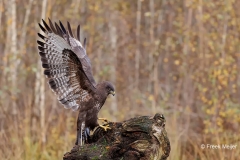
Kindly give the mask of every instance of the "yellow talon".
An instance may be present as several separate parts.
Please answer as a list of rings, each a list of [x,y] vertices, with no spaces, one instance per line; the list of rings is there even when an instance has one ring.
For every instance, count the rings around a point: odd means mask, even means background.
[[[102,126],[104,125],[99,125],[99,127],[103,128],[106,132],[107,130],[108,129],[112,129],[108,126],[110,125]]]
[[[98,126],[102,128],[106,131],[108,130],[106,129],[111,129],[108,124],[110,122],[105,118],[98,118],[98,120],[101,120],[105,122],[107,124],[101,125]]]
[[[109,123],[109,121],[105,118],[98,118],[98,120],[103,120],[104,122]]]

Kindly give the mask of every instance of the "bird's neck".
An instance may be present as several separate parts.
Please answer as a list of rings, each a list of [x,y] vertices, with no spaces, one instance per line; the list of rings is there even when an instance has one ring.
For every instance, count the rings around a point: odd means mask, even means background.
[[[101,85],[101,83],[97,85],[96,88],[96,92],[99,99],[100,100],[101,100],[103,104],[105,102],[108,95],[108,94],[105,90],[105,86]]]

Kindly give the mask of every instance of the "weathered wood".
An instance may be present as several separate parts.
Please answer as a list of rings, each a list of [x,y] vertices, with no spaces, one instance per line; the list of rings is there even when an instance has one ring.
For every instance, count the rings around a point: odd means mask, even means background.
[[[109,122],[108,124],[112,129],[105,131],[102,128],[98,127],[90,138],[89,143],[82,146],[76,146],[69,152],[64,155],[63,160],[126,160],[166,160],[169,155],[170,151],[170,143],[165,130],[165,120],[164,116],[160,114],[156,114],[154,117],[146,116],[136,117],[123,122]]]

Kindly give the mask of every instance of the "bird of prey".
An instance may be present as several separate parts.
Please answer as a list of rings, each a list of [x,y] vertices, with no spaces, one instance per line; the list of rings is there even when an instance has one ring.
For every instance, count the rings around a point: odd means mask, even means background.
[[[104,104],[108,95],[110,94],[115,95],[115,90],[113,86],[110,82],[106,81],[101,82],[97,84],[94,79],[92,72],[91,62],[86,53],[86,37],[84,40],[83,46],[80,40],[80,25],[78,25],[77,32],[77,38],[74,37],[70,24],[67,21],[67,30],[59,20],[59,25],[55,22],[55,26],[49,18],[49,25],[42,19],[43,25],[39,24],[40,29],[46,34],[44,35],[38,33],[38,36],[44,41],[37,41],[38,44],[39,54],[41,57],[42,66],[44,69],[44,75],[49,79],[48,83],[50,87],[57,96],[57,98],[64,107],[68,109],[70,108],[75,111],[79,110],[77,122],[77,132],[76,145],[82,145],[82,142],[86,142],[86,141],[90,134],[90,130],[92,130],[96,127],[99,126],[105,129],[105,130],[110,128],[106,126],[99,125],[97,121],[98,119],[98,113]]]

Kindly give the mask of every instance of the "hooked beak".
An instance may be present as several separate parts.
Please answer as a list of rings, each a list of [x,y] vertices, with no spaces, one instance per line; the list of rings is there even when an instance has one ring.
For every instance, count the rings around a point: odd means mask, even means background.
[[[110,91],[110,95],[111,93],[114,97],[115,95],[115,91]]]

